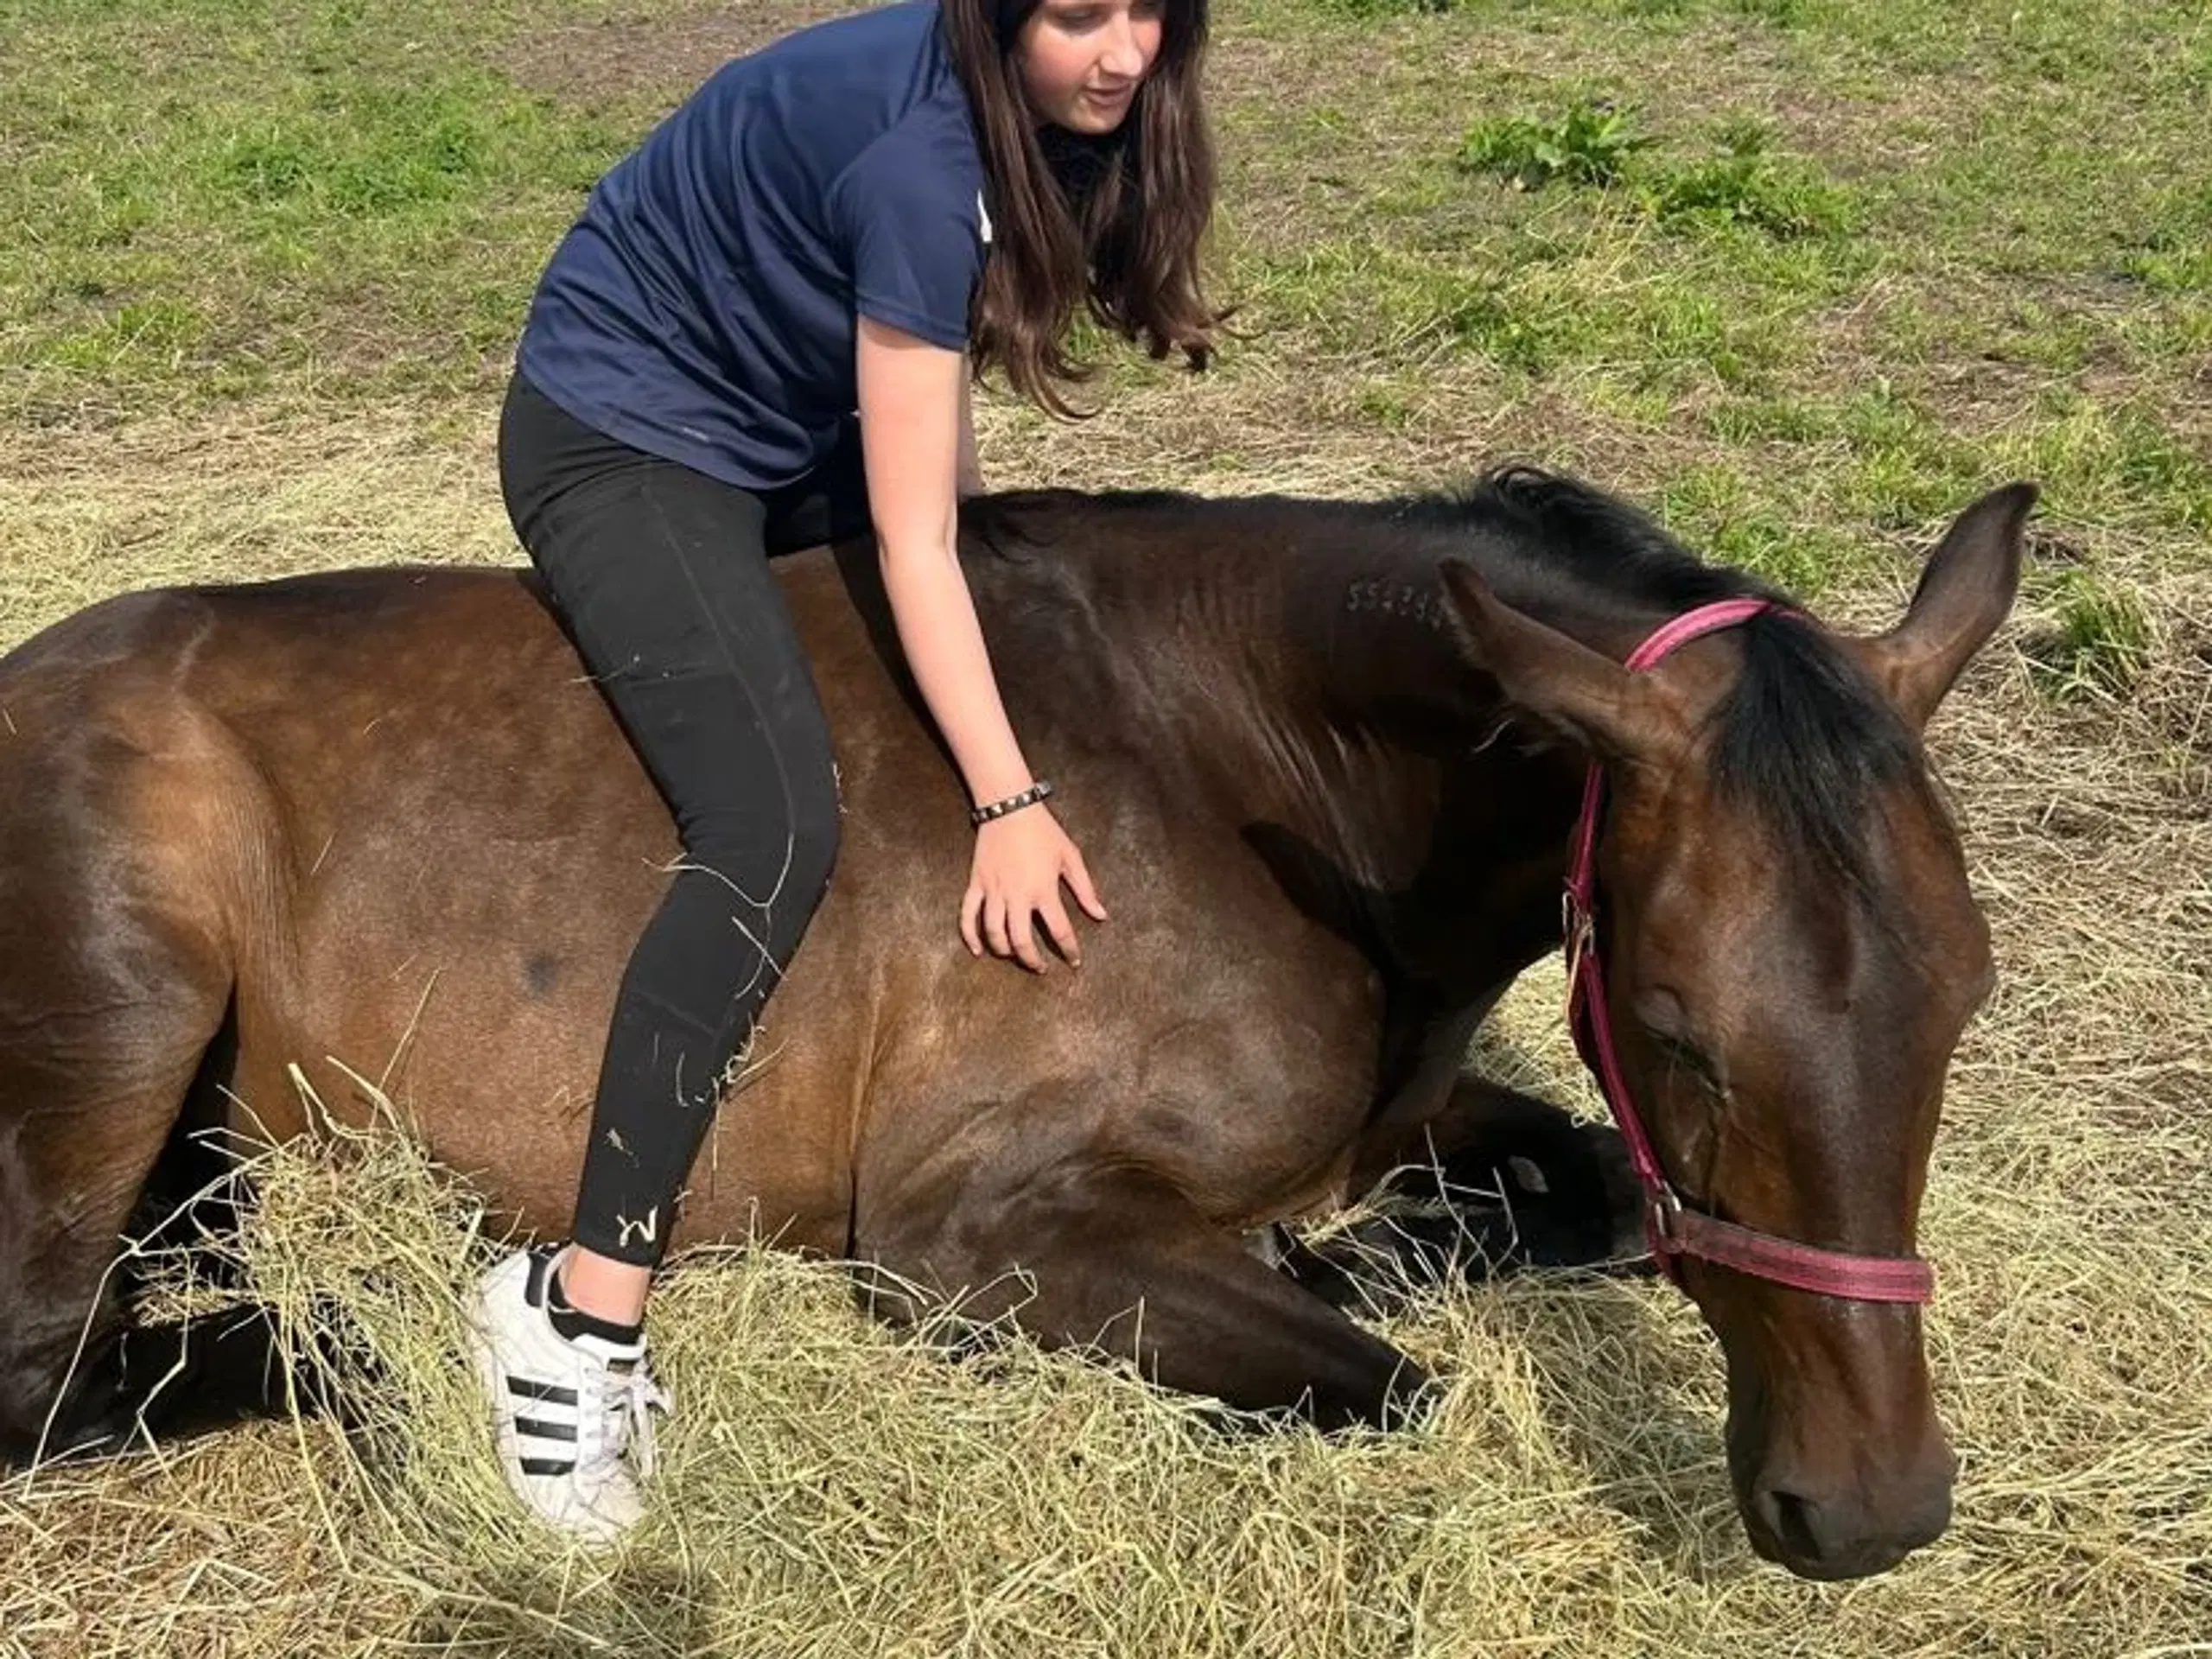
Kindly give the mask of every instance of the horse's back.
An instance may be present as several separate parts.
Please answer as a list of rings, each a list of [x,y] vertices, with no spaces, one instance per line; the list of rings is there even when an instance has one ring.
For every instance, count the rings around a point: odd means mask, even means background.
[[[115,869],[141,870],[163,910],[192,919],[203,974],[219,976],[235,1002],[237,1121],[281,1135],[308,1122],[300,1080],[338,1117],[359,1119],[387,1097],[452,1167],[480,1175],[501,1211],[541,1226],[565,1223],[602,1039],[620,973],[677,851],[666,814],[527,575],[512,569],[346,570],[254,584],[170,589],[118,597],[63,620],[0,661],[0,883],[13,899],[47,899],[37,949],[103,950],[116,917],[100,900]],[[832,1245],[845,1239],[847,1128],[763,1133],[715,1155],[727,1185],[762,1199],[765,1224]],[[704,1195],[702,1233],[745,1230],[752,1208]]]

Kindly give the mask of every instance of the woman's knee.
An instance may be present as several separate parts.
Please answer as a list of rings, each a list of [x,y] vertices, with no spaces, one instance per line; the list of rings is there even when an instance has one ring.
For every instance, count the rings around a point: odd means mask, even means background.
[[[779,900],[802,904],[810,913],[827,887],[842,846],[842,816],[833,778],[820,785],[791,791],[787,811],[768,814],[754,802],[685,815],[682,827],[686,865],[714,874],[726,888],[762,910]]]

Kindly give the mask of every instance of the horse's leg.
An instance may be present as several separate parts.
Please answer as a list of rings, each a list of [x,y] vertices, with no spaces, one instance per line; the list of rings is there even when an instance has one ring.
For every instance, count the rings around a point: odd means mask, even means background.
[[[343,1403],[330,1394],[331,1372],[321,1365],[292,1363],[301,1349],[283,1343],[273,1312],[263,1304],[243,1301],[188,1318],[150,1322],[133,1319],[120,1328],[112,1359],[102,1369],[108,1391],[102,1408],[87,1412],[88,1401],[76,1400],[67,1425],[77,1436],[111,1439],[118,1427],[139,1430],[156,1440],[173,1440],[294,1408],[318,1411]],[[227,1027],[207,1056],[126,1230],[135,1247],[154,1256],[194,1251],[195,1278],[235,1293],[244,1276],[236,1248],[242,1203],[251,1200],[227,1138],[210,1139],[203,1131],[219,1128],[228,1116],[226,1090],[235,1054],[233,1034]],[[118,1287],[127,1313],[141,1291],[135,1259],[124,1257]],[[213,1252],[198,1248],[210,1239],[224,1242]]]
[[[124,1372],[118,1329],[124,1300],[118,1262],[121,1239],[191,1077],[189,1064],[168,1077],[134,1084],[94,1073],[64,1081],[53,1066],[12,1052],[0,1055],[0,1462],[103,1440],[116,1431]]]
[[[205,1052],[221,1027],[231,990],[228,965],[207,931],[155,899],[132,852],[85,822],[39,825],[22,814],[8,827],[43,832],[0,836],[0,1462],[118,1437],[129,1429],[147,1392],[186,1352],[149,1333],[128,1355],[118,1338],[124,1297],[117,1268],[121,1241],[176,1125]]]
[[[1299,1409],[1323,1427],[1389,1424],[1406,1416],[1427,1377],[1407,1357],[1255,1258],[1237,1236],[1210,1223],[1169,1183],[1138,1169],[1078,1169],[1043,1175],[1014,1190],[971,1194],[929,1237],[874,1253],[880,1265],[954,1297],[963,1319],[985,1322],[1007,1317],[1046,1344],[1084,1346],[1135,1361],[1147,1378],[1174,1389],[1214,1396],[1242,1410]],[[893,1317],[912,1318],[915,1310],[899,1295],[877,1304]]]
[[[1457,1079],[1445,1109],[1422,1126],[1362,1148],[1350,1185],[1354,1193],[1378,1200],[1379,1216],[1313,1245],[1294,1244],[1284,1254],[1282,1268],[1301,1284],[1334,1305],[1386,1305],[1399,1287],[1434,1282],[1454,1271],[1510,1272],[1529,1267],[1576,1267],[1625,1263],[1643,1253],[1640,1197],[1618,1134],[1609,1125],[1580,1122],[1551,1103],[1472,1075]]]

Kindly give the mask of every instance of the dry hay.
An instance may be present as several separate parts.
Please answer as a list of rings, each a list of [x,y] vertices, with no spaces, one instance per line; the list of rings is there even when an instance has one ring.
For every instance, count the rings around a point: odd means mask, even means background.
[[[2126,703],[2052,706],[2031,690],[2016,627],[1979,664],[1935,734],[1997,937],[2003,983],[1959,1055],[1924,1223],[1942,1282],[1929,1330],[1942,1407],[1964,1459],[1951,1534],[1893,1574],[1855,1586],[1802,1585],[1749,1556],[1720,1464],[1718,1357],[1688,1308],[1662,1287],[1551,1278],[1425,1298],[1389,1330],[1452,1381],[1435,1421],[1398,1436],[1220,1435],[1185,1403],[1108,1370],[1017,1346],[956,1364],[872,1326],[835,1273],[762,1252],[696,1257],[654,1303],[654,1338],[683,1413],[664,1433],[660,1510],[629,1548],[607,1559],[554,1550],[505,1508],[454,1361],[456,1288],[486,1254],[467,1201],[391,1136],[266,1161],[250,1262],[258,1288],[297,1321],[323,1320],[385,1367],[366,1432],[350,1443],[322,1421],[265,1425],[117,1465],[54,1467],[0,1487],[0,1649],[67,1656],[422,1652],[1071,1655],[2212,1654],[2212,697],[2204,657],[2212,582],[2145,569],[2159,637],[2152,670]],[[0,645],[95,595],[136,582],[419,556],[511,558],[480,420],[461,442],[424,437],[404,413],[338,426],[102,435],[0,459]],[[1491,1059],[1588,1105],[1554,1016],[1558,975],[1547,964],[1510,1001]],[[1182,437],[1135,421],[1077,439],[1085,465],[1229,489],[1262,478],[1175,465]],[[1325,441],[1275,482],[1354,493],[1384,483],[1370,451],[1338,471]],[[1079,463],[994,418],[999,476],[1051,477]]]

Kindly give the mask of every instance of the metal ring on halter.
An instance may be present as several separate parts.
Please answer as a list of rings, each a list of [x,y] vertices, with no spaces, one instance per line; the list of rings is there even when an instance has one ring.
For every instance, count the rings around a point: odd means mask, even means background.
[[[1646,1224],[1655,1249],[1669,1254],[1681,1254],[1682,1247],[1681,1229],[1678,1224],[1684,1212],[1684,1206],[1671,1184],[1662,1181],[1648,1195]]]

